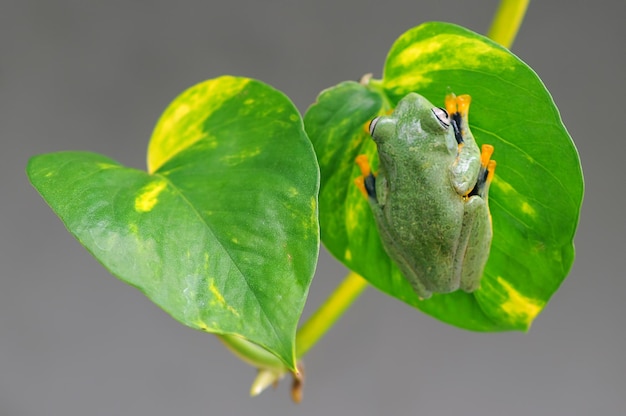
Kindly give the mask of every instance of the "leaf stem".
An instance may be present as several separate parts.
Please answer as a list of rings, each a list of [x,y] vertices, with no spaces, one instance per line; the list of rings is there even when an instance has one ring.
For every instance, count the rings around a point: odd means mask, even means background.
[[[368,284],[363,278],[351,271],[341,284],[298,331],[296,337],[296,359],[300,359],[320,340],[366,288]],[[244,361],[258,368],[262,373],[255,382],[252,389],[253,395],[257,394],[275,381],[283,377],[290,370],[278,357],[259,346],[236,335],[216,334],[218,338],[229,350]]]
[[[376,79],[366,76],[361,79],[361,84],[367,86],[370,90],[374,91],[380,95],[383,99],[383,108],[386,112],[386,110],[390,110],[394,108],[394,106],[389,98],[385,89],[383,85],[383,79]]]
[[[368,285],[368,284],[361,276],[354,272],[350,272],[341,284],[297,332],[296,339],[296,354],[298,359],[302,358],[322,337],[334,324],[361,294]]]
[[[487,35],[489,38],[507,48],[511,47],[524,17],[530,0],[502,0],[495,15]]]
[[[296,335],[296,357],[298,361],[320,340],[366,288],[368,284],[363,278],[351,271],[341,284],[298,331]],[[297,374],[299,370],[290,369],[275,356],[262,348],[238,336],[226,335],[218,335],[218,337],[232,352],[243,360],[258,368],[257,376],[253,382],[250,391],[251,397],[259,394],[271,385],[275,385],[282,378],[291,371],[295,381],[301,381],[303,374]]]

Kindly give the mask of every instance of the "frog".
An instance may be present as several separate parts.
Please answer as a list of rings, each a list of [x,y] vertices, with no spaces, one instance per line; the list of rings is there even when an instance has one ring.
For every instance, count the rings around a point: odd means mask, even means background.
[[[429,299],[433,293],[444,294],[460,290],[470,293],[478,289],[489,254],[492,240],[492,221],[488,203],[489,186],[494,177],[496,162],[491,159],[495,147],[484,143],[480,149],[470,130],[468,120],[471,97],[466,94],[457,96],[451,92],[445,98],[445,108],[437,107],[420,94],[412,92],[400,100],[391,114],[379,116],[370,121],[367,129],[376,146],[379,160],[377,173],[372,173],[367,155],[359,155],[355,160],[361,174],[356,178],[356,184],[369,203],[384,250],[410,284],[420,300]]]

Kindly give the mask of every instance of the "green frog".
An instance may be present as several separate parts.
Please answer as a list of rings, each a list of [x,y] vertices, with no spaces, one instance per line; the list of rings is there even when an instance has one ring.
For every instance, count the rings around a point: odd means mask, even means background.
[[[356,161],[362,172],[356,183],[369,201],[383,246],[420,298],[427,299],[434,293],[448,293],[459,289],[470,293],[478,288],[489,254],[492,237],[492,224],[488,204],[488,189],[494,175],[496,162],[490,158],[494,147],[486,144],[479,148],[469,128],[468,119],[470,96],[449,94],[446,98],[446,109],[437,107],[417,93],[410,93],[400,101],[391,115],[375,117],[369,124],[369,132],[377,147],[379,159],[379,171],[372,174],[366,155],[360,155]]]

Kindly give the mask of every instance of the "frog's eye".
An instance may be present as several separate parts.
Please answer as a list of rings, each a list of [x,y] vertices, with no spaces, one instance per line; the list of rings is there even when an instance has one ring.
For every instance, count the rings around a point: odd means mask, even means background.
[[[435,116],[442,126],[446,129],[450,126],[450,120],[448,112],[444,109],[442,108],[436,107],[432,109],[432,110]]]
[[[379,116],[370,121],[369,126],[369,133],[373,138],[375,128],[380,118],[380,116]]]

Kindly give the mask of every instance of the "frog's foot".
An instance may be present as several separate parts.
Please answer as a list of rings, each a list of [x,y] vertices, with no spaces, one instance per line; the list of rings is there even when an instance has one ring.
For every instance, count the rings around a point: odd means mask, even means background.
[[[466,137],[468,133],[468,121],[469,108],[471,101],[471,97],[466,94],[457,96],[452,92],[445,97],[445,105],[454,130],[455,138],[458,144],[462,145],[464,141],[464,137]]]
[[[371,170],[371,169],[367,155],[358,155],[355,161],[361,171],[361,175],[355,179],[355,183],[365,198],[371,198],[376,199],[375,184],[375,177]]]
[[[487,188],[493,179],[495,172],[496,165],[496,161],[490,159],[494,151],[494,146],[487,144],[481,145],[481,175],[484,179],[482,180]],[[483,170],[486,172],[482,173],[482,171]]]
[[[489,186],[494,177],[496,165],[496,161],[490,159],[494,151],[494,146],[485,143],[481,148],[481,166],[477,182],[476,184],[468,196],[478,195],[487,200]]]

